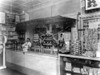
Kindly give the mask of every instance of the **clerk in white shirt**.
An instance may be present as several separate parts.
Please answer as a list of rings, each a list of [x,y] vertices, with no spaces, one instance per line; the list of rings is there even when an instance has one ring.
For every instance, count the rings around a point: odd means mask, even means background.
[[[23,51],[24,55],[26,51],[27,52],[30,48],[31,46],[30,38],[27,38],[26,42],[22,45]]]

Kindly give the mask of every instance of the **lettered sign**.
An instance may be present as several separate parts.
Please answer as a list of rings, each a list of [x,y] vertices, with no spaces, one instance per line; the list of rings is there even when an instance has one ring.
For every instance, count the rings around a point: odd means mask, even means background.
[[[86,0],[86,10],[97,9],[95,8],[100,8],[100,0]]]

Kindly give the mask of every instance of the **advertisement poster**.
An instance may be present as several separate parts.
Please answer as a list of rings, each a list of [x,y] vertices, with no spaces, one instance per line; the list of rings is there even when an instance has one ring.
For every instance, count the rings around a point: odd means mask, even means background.
[[[86,10],[88,10],[100,8],[100,0],[86,0]]]

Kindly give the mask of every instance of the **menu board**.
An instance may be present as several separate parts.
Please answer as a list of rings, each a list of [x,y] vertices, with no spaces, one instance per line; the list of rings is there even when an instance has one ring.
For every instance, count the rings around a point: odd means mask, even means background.
[[[34,34],[33,38],[33,42],[32,46],[35,48],[40,47],[40,39],[38,34]]]

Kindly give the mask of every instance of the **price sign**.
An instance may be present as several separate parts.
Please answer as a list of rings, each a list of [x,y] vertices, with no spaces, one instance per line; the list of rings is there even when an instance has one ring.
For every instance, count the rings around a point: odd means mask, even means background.
[[[5,23],[5,14],[6,13],[0,12],[0,23]]]

